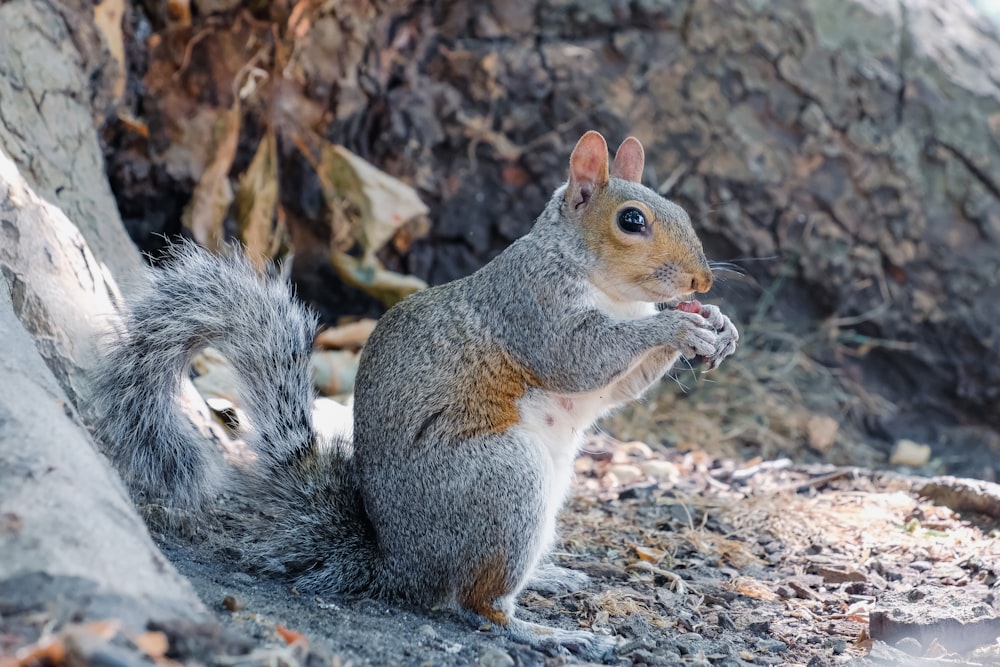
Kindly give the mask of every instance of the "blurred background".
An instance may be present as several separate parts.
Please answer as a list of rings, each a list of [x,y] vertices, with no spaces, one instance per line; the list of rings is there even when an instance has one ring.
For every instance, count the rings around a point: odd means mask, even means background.
[[[1000,473],[1000,46],[997,3],[917,0],[690,0],[289,1],[189,0],[134,2],[106,0],[94,9],[96,24],[111,48],[107,64],[94,69],[104,103],[94,102],[111,189],[131,238],[154,258],[166,239],[184,233],[212,247],[239,238],[257,258],[284,261],[303,296],[331,326],[378,314],[408,292],[469,274],[527,231],[554,188],[565,179],[569,151],[584,130],[597,129],[614,145],[630,134],[640,139],[648,154],[644,182],[690,212],[710,259],[732,263],[706,300],[721,304],[743,331],[743,347],[716,373],[682,367],[644,402],[621,413],[605,425],[616,437],[746,459],[761,456],[997,478]],[[349,392],[349,379],[331,389]]]

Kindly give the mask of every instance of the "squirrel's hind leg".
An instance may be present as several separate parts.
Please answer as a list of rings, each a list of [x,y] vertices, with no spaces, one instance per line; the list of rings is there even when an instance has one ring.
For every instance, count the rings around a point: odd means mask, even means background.
[[[541,593],[552,595],[577,592],[589,583],[590,577],[582,572],[562,567],[549,563],[538,565],[525,585],[525,588]]]
[[[527,644],[540,649],[556,649],[560,652],[569,652],[590,661],[601,662],[609,661],[614,659],[617,642],[614,637],[581,630],[565,630],[529,622],[511,617],[504,633],[514,641]]]
[[[616,644],[614,638],[578,630],[564,630],[522,620],[515,617],[517,609],[515,600],[523,586],[510,582],[523,581],[524,573],[519,574],[515,565],[499,560],[483,562],[475,571],[475,576],[458,591],[456,597],[462,614],[478,627],[489,626],[516,642],[523,643],[544,651],[553,651],[560,654],[573,653],[590,660],[597,661],[613,657],[613,650]],[[565,573],[580,574],[547,564],[535,571],[549,577],[550,584],[556,580],[566,582]]]
[[[511,594],[482,605],[475,605],[479,608],[465,606],[460,609],[461,613],[479,628],[488,627],[493,628],[515,642],[526,644],[541,651],[553,651],[560,654],[571,653],[590,661],[604,661],[613,659],[617,643],[614,637],[594,633],[582,630],[566,630],[522,620],[515,617],[516,607]]]

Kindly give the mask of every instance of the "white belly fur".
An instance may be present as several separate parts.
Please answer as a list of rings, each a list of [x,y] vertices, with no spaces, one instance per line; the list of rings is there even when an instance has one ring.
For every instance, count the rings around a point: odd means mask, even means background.
[[[573,477],[573,463],[588,429],[602,416],[615,407],[610,386],[589,392],[568,394],[540,391],[531,392],[519,401],[520,418],[519,431],[537,445],[541,453],[540,460],[549,468],[544,472],[548,483],[542,530],[543,542],[539,544],[534,559],[535,563],[549,551],[556,534],[556,516],[566,497]],[[595,289],[592,298],[594,305],[614,319],[627,320],[647,317],[657,312],[654,304],[641,302],[620,302],[611,300],[600,290]],[[624,375],[644,360],[645,355],[636,360]]]
[[[585,433],[599,417],[610,409],[609,392],[602,390],[583,394],[561,395],[544,392],[532,393],[522,399],[519,406],[521,418],[518,430],[538,447],[541,460],[547,469],[544,473],[547,484],[542,532],[543,540],[538,546],[535,562],[547,553],[555,536],[556,516],[566,497],[573,477],[573,462],[578,452]]]

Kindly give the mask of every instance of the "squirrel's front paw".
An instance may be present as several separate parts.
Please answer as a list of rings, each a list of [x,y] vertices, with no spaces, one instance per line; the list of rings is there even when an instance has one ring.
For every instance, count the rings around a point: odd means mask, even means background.
[[[676,310],[664,311],[676,318],[677,326],[672,346],[680,352],[683,357],[691,359],[698,356],[709,357],[714,354],[718,348],[718,334],[711,321],[700,314]]]
[[[717,368],[723,360],[735,352],[739,338],[739,333],[732,321],[715,305],[703,305],[699,313],[704,318],[717,334],[715,348],[710,354],[704,355],[708,366],[707,371]]]

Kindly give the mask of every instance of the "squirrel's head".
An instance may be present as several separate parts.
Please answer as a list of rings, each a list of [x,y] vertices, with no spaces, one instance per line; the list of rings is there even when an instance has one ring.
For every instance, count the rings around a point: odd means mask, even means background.
[[[589,279],[612,299],[624,301],[665,302],[696,292],[706,292],[712,287],[713,276],[701,244],[685,211],[640,183],[644,165],[644,151],[638,139],[629,136],[620,146],[610,170],[608,146],[601,134],[590,130],[578,142],[570,158],[570,171],[562,205],[565,217],[579,226],[584,244],[596,262]]]

